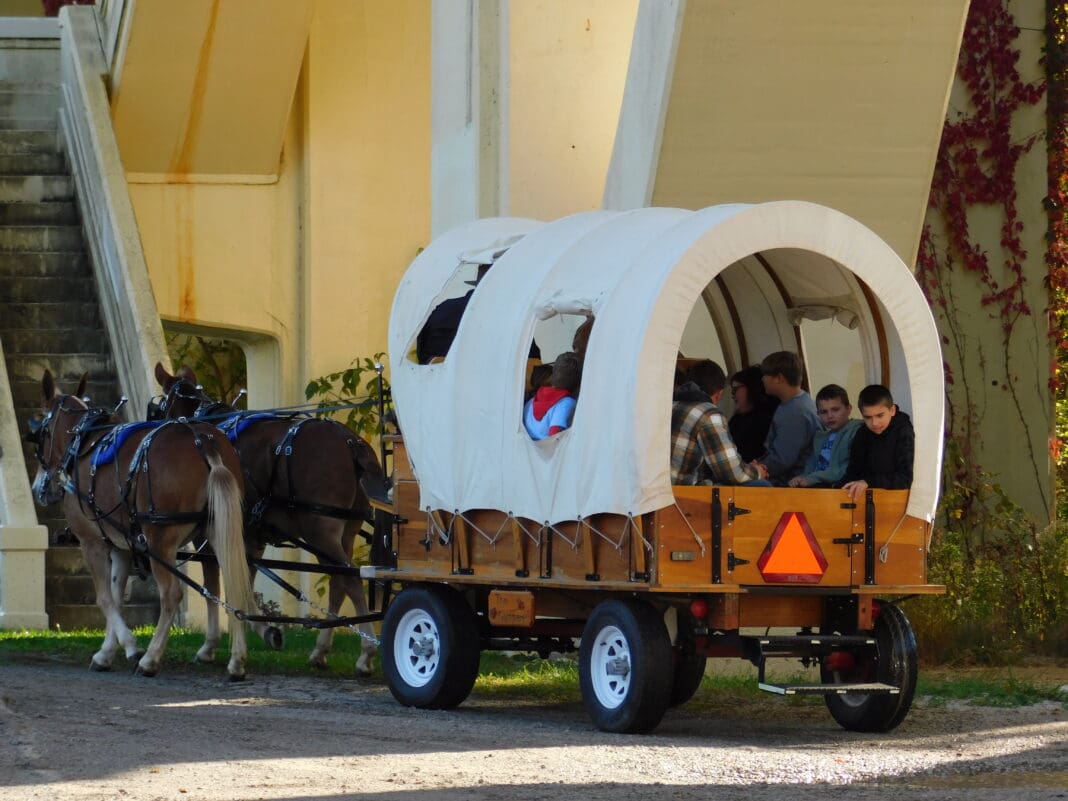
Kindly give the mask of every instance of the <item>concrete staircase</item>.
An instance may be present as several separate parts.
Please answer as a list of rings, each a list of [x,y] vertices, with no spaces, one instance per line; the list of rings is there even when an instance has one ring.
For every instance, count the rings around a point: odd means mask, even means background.
[[[113,358],[82,233],[72,177],[57,142],[58,100],[58,42],[50,55],[46,43],[32,42],[18,48],[18,40],[6,40],[0,48],[0,331],[16,414],[23,429],[25,420],[40,410],[41,380],[45,367],[51,370],[61,390],[74,391],[83,372],[90,374],[86,391],[95,406],[115,406],[120,395]],[[39,522],[50,529],[50,551],[46,560],[46,608],[52,626],[68,629],[103,625],[103,617],[95,607],[91,579],[83,571],[79,554],[58,505],[39,511]],[[132,626],[156,621],[154,590],[135,580],[136,591],[127,619]],[[24,451],[30,480],[37,470],[32,448],[27,444]],[[32,63],[32,67],[20,66],[19,49]]]

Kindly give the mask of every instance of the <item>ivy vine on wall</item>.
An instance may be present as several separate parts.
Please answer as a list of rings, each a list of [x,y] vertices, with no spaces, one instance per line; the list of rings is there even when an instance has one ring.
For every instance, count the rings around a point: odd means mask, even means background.
[[[945,123],[928,202],[931,214],[938,220],[940,231],[936,234],[928,222],[923,231],[917,262],[917,278],[940,320],[945,344],[952,352],[952,361],[963,366],[973,345],[966,328],[975,311],[954,290],[953,278],[966,276],[979,283],[981,309],[999,323],[999,353],[978,355],[982,373],[989,367],[1011,398],[1034,471],[1039,493],[1048,506],[1047,481],[1038,466],[1042,461],[1034,451],[1030,430],[1042,422],[1025,417],[1013,359],[1014,338],[1021,335],[1021,321],[1035,325],[1034,312],[1027,300],[1026,253],[1022,240],[1023,226],[1017,206],[1017,166],[1045,132],[1038,131],[1016,140],[1012,121],[1019,110],[1040,103],[1045,91],[1045,82],[1025,83],[1017,68],[1020,53],[1016,45],[1020,32],[1005,0],[971,0],[956,73],[967,94],[967,105]],[[955,388],[956,404],[948,404],[950,480],[966,490],[987,483],[976,457],[976,445],[982,441],[978,411],[981,394],[988,391],[988,381],[977,387],[963,368],[955,374],[947,360],[946,382]],[[1000,227],[1000,248],[992,254],[981,245],[969,214],[980,207],[996,213]],[[959,517],[971,515],[977,492],[963,491],[960,498],[962,506],[954,511]]]

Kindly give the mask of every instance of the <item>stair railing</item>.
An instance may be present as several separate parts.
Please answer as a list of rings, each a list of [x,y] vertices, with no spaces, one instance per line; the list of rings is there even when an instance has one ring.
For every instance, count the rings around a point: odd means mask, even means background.
[[[47,528],[38,524],[23,454],[19,424],[15,417],[13,400],[2,347],[0,342],[0,629],[24,628],[37,629],[48,628],[43,577],[45,573],[45,552],[48,546]]]
[[[127,416],[138,417],[157,390],[153,370],[156,362],[170,363],[120,156],[111,121],[109,100],[105,86],[108,70],[99,34],[97,10],[91,6],[66,6],[60,10],[61,50],[61,82],[60,133],[70,161],[80,211],[104,317],[123,393],[129,397]]]

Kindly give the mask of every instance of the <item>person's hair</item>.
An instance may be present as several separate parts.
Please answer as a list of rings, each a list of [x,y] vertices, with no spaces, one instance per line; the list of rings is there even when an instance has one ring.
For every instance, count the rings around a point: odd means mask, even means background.
[[[802,367],[800,359],[796,353],[788,351],[778,351],[770,354],[763,359],[761,363],[762,374],[767,376],[782,375],[789,385],[795,387],[801,385]]]
[[[703,360],[691,366],[687,374],[688,379],[696,384],[702,392],[711,395],[724,389],[726,385],[726,377],[722,368],[712,360]]]
[[[867,407],[882,405],[888,407],[894,406],[894,400],[889,389],[881,384],[873,384],[862,389],[858,396],[858,405],[862,410]]]
[[[581,379],[581,361],[575,352],[564,352],[557,356],[552,368],[550,383],[551,387],[565,389],[573,393],[577,390]]]
[[[550,382],[553,369],[553,365],[549,364],[539,364],[532,368],[530,376],[530,382],[531,390],[535,391],[544,386],[548,386]]]
[[[844,388],[836,384],[828,384],[820,389],[816,396],[816,401],[827,401],[840,400],[844,406],[850,406],[848,394]]]

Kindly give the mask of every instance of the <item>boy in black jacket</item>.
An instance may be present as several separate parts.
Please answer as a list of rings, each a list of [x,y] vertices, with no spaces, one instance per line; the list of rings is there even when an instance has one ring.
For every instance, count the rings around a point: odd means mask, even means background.
[[[881,385],[870,385],[862,390],[858,397],[858,403],[865,425],[856,435],[851,447],[849,463],[843,482],[843,487],[855,503],[868,488],[895,489],[909,489],[912,483],[915,440],[914,430],[909,416],[898,409],[888,389]]]

